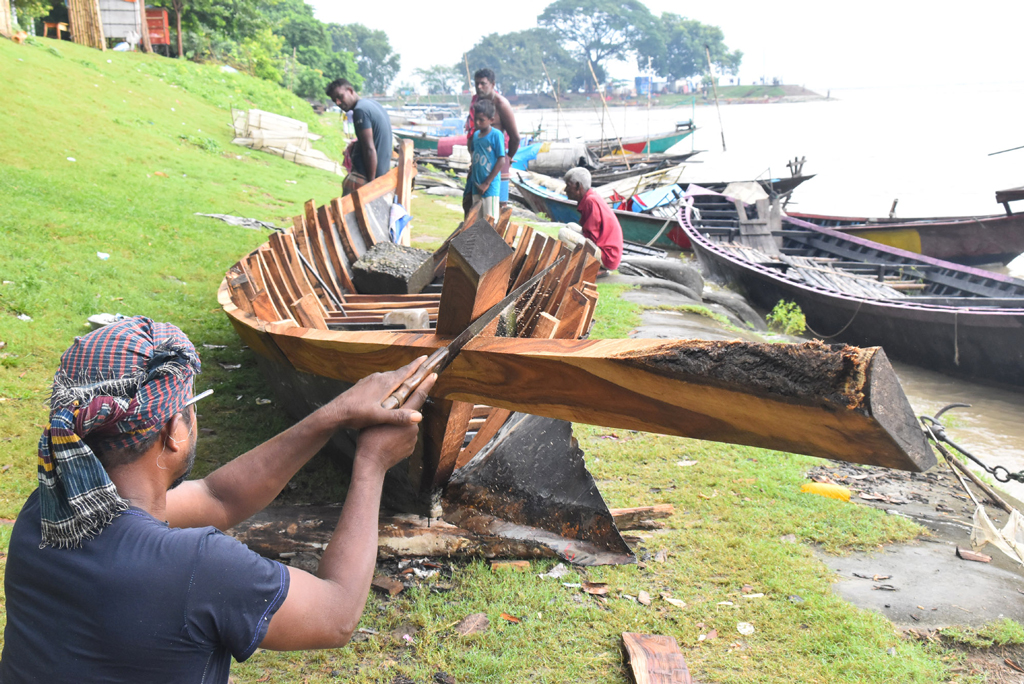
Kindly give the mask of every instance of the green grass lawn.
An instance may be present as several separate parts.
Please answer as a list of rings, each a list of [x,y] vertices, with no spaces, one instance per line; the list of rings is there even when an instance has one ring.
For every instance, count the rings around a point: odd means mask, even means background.
[[[205,368],[197,386],[218,391],[203,403],[197,472],[201,475],[286,426],[275,407],[255,402],[272,394],[216,304],[216,290],[225,271],[239,256],[266,240],[266,234],[195,216],[196,212],[243,215],[287,225],[308,198],[323,202],[340,193],[338,177],[231,144],[230,108],[254,106],[303,119],[325,137],[317,146],[337,156],[343,144],[337,117],[317,118],[304,103],[277,87],[239,74],[149,56],[95,51],[47,39],[28,47],[0,40],[3,105],[0,109],[0,282],[0,519],[0,543],[5,552],[10,523],[35,485],[36,443],[46,417],[45,400],[60,354],[96,312],[143,314],[177,324],[196,342]],[[561,581],[604,581],[614,589],[604,601],[536,576],[554,563],[535,561],[530,574],[494,575],[482,561],[457,564],[451,592],[432,592],[429,583],[388,600],[372,596],[362,625],[382,633],[343,650],[279,654],[261,651],[233,671],[237,682],[393,682],[400,675],[426,684],[439,669],[464,682],[626,682],[618,640],[624,630],[676,636],[692,669],[702,682],[947,682],[955,656],[899,638],[884,618],[852,607],[831,594],[831,572],[812,556],[808,543],[836,552],[915,537],[917,526],[874,510],[798,493],[813,458],[579,425],[577,432],[593,473],[611,507],[671,503],[677,508],[666,529],[642,534],[641,566],[578,569]],[[452,230],[461,216],[450,199],[420,195],[413,203],[415,245],[430,249]],[[332,501],[344,490],[344,474],[327,457],[317,457],[285,491],[287,500]],[[638,322],[638,310],[602,284],[595,336],[624,337]],[[492,626],[483,634],[460,639],[453,630],[455,622],[472,612],[487,612]],[[404,622],[419,627],[413,644],[391,640],[389,631]],[[655,599],[649,608],[628,599],[643,589]],[[740,621],[755,625],[752,636],[737,633]],[[502,611],[525,619],[518,625],[498,618]],[[686,604],[680,608],[660,598],[663,591]],[[744,584],[763,598],[743,599]],[[660,549],[668,552],[666,563],[652,560]],[[229,372],[220,363],[243,366]],[[714,629],[718,638],[699,640]]]

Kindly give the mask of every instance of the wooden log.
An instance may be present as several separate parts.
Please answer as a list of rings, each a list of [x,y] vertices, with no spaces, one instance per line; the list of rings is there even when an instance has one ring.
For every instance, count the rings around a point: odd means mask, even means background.
[[[627,658],[636,684],[691,684],[692,680],[686,664],[675,638],[670,636],[641,634],[624,632],[622,636],[627,654]]]
[[[936,462],[889,362],[880,348],[830,347],[823,344],[775,345],[732,342],[628,340],[541,340],[477,338],[466,345],[437,383],[432,394],[454,400],[469,401],[566,420],[740,444],[915,471],[925,470]]]
[[[378,294],[417,294],[433,280],[433,263],[430,252],[382,241],[367,251],[360,260],[353,264],[353,278],[355,285],[360,292]]]
[[[819,342],[773,345],[737,341],[659,340],[544,340],[477,337],[469,342],[440,378],[431,395],[590,424],[739,444],[914,471],[925,470],[936,462],[890,364],[881,348],[830,347]],[[265,346],[282,355],[295,370],[352,383],[376,371],[397,368],[444,345],[446,340],[433,334],[402,332],[325,332],[299,329],[267,334]],[[233,306],[225,283],[217,298],[247,345],[260,344],[257,323]]]
[[[455,238],[450,244],[439,310],[437,335],[457,336],[479,316],[506,295],[513,251],[485,221],[478,220],[475,224]]]

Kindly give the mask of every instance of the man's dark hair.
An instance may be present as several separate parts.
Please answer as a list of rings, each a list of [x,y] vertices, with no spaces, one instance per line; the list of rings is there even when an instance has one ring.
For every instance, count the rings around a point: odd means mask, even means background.
[[[339,78],[328,84],[325,90],[326,93],[329,98],[333,99],[335,91],[343,87],[349,87],[355,90],[355,87],[347,79]]]
[[[482,99],[473,104],[473,109],[474,115],[480,114],[490,119],[493,119],[495,115],[495,107],[492,101],[484,99]]]
[[[108,472],[112,469],[133,463],[143,456],[146,452],[157,440],[160,436],[160,430],[155,430],[140,442],[121,449],[110,449],[106,440],[88,437],[83,440],[95,454],[103,466]]]
[[[484,78],[488,79],[492,84],[496,83],[495,75],[494,71],[488,68],[483,68],[478,70],[474,74],[474,82],[479,79]]]

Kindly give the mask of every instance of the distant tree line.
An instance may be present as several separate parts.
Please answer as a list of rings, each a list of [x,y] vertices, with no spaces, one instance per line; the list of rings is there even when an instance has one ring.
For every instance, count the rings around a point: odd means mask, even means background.
[[[467,72],[486,66],[495,71],[497,84],[505,93],[554,89],[560,92],[583,89],[592,91],[595,85],[590,65],[600,83],[607,81],[606,65],[609,61],[634,59],[639,69],[646,70],[649,65],[655,75],[672,81],[708,73],[706,45],[717,74],[737,73],[743,52],[727,49],[721,29],[670,12],[656,17],[640,0],[555,0],[538,17],[538,28],[504,34],[493,33],[482,38],[466,55],[463,61],[451,67],[436,66],[419,74],[431,92],[452,92],[468,81]],[[425,72],[430,72],[430,79],[424,78]]]
[[[315,18],[312,7],[301,0],[148,0],[148,4],[168,9],[178,56],[192,60],[225,63],[256,76],[280,83],[302,97],[324,100],[324,87],[335,78],[346,78],[364,92],[384,93],[400,70],[400,57],[393,52],[385,32],[357,24],[324,23]],[[67,12],[63,0],[11,0],[20,24],[29,27],[36,19],[51,18],[66,22]]]

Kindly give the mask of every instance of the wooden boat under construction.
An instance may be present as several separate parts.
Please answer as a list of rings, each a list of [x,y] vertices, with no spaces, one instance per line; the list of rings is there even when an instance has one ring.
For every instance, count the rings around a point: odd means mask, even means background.
[[[798,303],[814,336],[860,345],[879,345],[894,359],[945,373],[1024,387],[1024,281],[916,254],[785,216],[775,226],[758,210],[711,191],[701,190],[690,197],[691,203],[679,219],[698,258],[711,277],[740,285],[754,303],[770,310],[781,300]]]
[[[902,219],[853,217],[787,212],[789,216],[823,227],[835,229],[847,234],[930,257],[962,264],[1007,263],[1024,252],[1024,214],[1003,214],[976,216],[913,218]]]
[[[479,540],[499,540],[483,553],[546,554],[585,564],[633,562],[633,556],[620,537],[572,435],[571,421],[755,446],[917,471],[935,462],[888,361],[880,349],[671,340],[583,340],[595,314],[598,261],[582,246],[573,251],[550,237],[510,222],[511,211],[494,224],[472,215],[425,263],[439,278],[424,292],[392,295],[357,292],[350,274],[353,264],[386,238],[380,218],[396,199],[407,207],[413,167],[411,145],[404,145],[399,168],[349,195],[317,208],[311,200],[290,230],[279,232],[229,269],[217,296],[237,334],[253,350],[282,407],[300,418],[370,373],[397,368],[448,343],[475,318],[548,266],[555,265],[501,317],[468,343],[440,375],[426,407],[417,453],[389,473],[384,496],[390,508],[437,519],[474,543],[452,545],[446,552],[480,548]],[[420,309],[429,324],[417,329],[387,329],[384,319],[394,312]],[[342,432],[332,440],[341,452],[353,453],[354,435]]]

